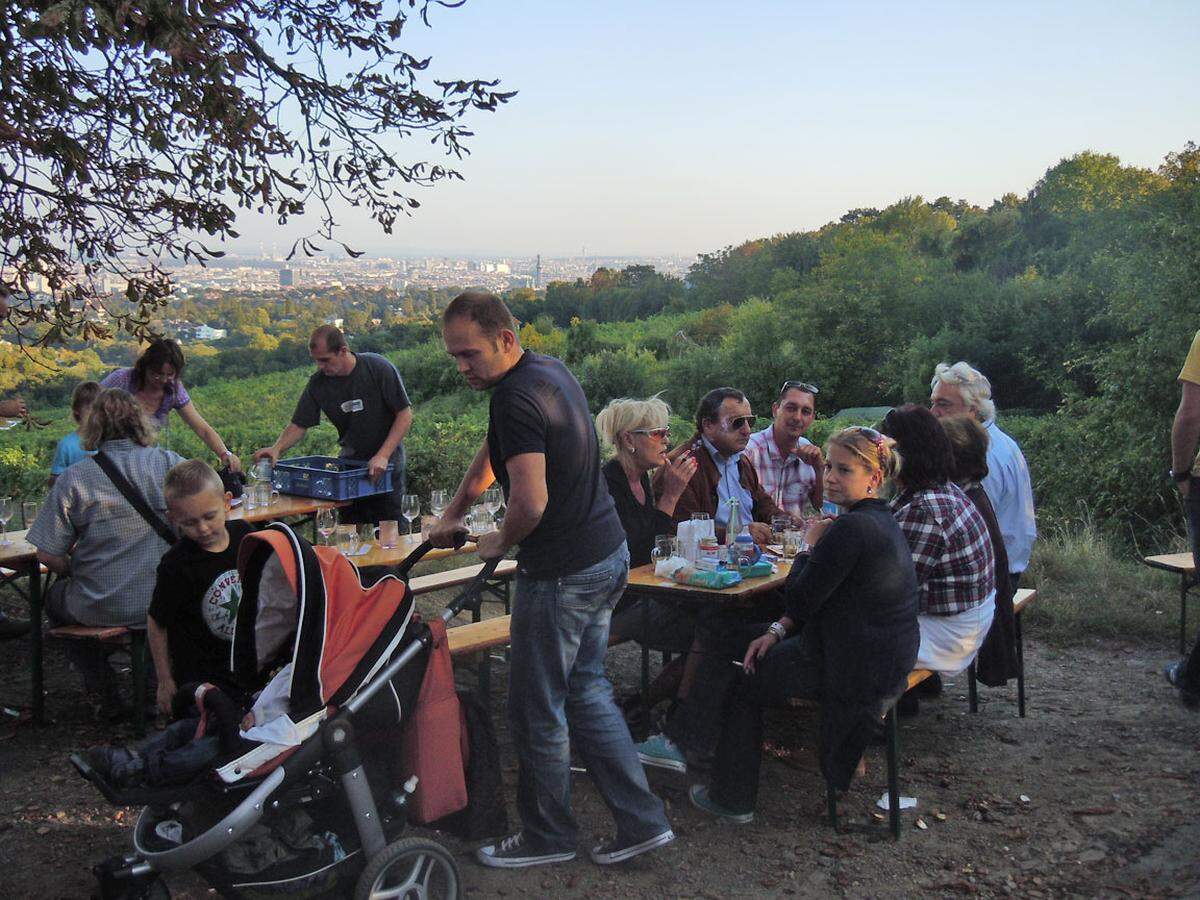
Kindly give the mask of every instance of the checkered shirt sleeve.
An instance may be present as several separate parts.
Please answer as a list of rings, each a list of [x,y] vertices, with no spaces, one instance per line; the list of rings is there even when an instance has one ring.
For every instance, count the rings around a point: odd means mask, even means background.
[[[949,484],[918,492],[904,492],[893,501],[894,515],[910,546],[919,585],[919,613],[931,615],[953,615],[981,605],[995,588],[994,555],[985,522],[968,497],[955,485]]]

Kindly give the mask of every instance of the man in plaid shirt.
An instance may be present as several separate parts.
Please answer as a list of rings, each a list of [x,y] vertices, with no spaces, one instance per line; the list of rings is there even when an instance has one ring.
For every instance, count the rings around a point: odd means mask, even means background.
[[[935,488],[916,492],[905,490],[892,501],[894,515],[910,546],[919,584],[919,613],[927,615],[954,615],[982,604],[995,587],[993,551],[984,520],[964,492],[953,481]]]
[[[822,505],[822,481],[824,460],[820,449],[803,436],[814,422],[816,386],[802,381],[785,381],[772,408],[773,425],[751,435],[744,454],[753,466],[764,491],[773,499],[776,505],[795,519],[805,517],[807,502],[818,512]]]

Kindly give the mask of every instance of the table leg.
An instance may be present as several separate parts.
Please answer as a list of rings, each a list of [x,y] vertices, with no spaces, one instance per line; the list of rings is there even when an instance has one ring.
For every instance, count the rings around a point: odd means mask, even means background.
[[[31,713],[34,724],[41,726],[44,722],[43,644],[43,604],[40,565],[35,559],[31,571],[29,585],[31,657]]]
[[[647,701],[650,683],[649,677],[650,655],[650,650],[647,642],[649,633],[650,619],[648,599],[640,599],[642,610],[642,624],[641,663],[641,684],[643,701]]]

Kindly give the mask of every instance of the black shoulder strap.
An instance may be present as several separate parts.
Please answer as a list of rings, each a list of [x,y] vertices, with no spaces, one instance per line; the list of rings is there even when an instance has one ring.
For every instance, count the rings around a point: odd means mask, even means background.
[[[150,508],[143,497],[128,481],[119,470],[111,458],[101,451],[96,453],[93,458],[107,477],[139,514],[169,546],[177,542],[177,535],[158,514]]]

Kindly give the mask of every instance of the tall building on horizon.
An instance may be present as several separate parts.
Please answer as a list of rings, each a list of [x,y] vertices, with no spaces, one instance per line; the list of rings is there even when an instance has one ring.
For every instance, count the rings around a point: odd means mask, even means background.
[[[540,253],[536,255],[534,279],[534,286],[535,290],[541,289],[542,275],[542,267]]]

